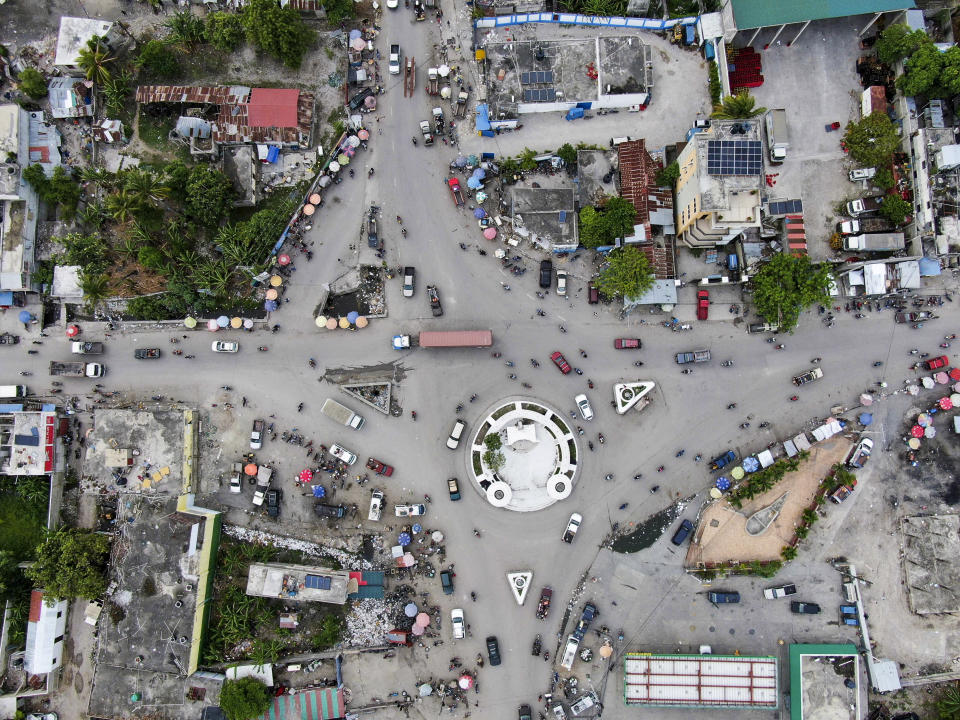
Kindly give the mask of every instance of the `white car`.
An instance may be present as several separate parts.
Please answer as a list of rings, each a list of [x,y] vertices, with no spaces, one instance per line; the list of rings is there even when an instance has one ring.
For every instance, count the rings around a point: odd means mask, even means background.
[[[567,272],[559,268],[556,273],[557,284],[556,287],[556,293],[561,296],[565,296],[567,287]]]
[[[447,440],[446,444],[449,449],[457,449],[463,432],[465,428],[465,422],[459,419],[455,423]]]
[[[243,465],[240,463],[234,463],[233,470],[230,480],[230,493],[238,494],[242,492],[243,469]]]
[[[463,639],[466,634],[464,610],[457,608],[451,610],[451,619],[454,639]]]
[[[398,0],[387,0],[386,4],[389,9],[396,9],[398,6]]]
[[[397,517],[420,516],[424,515],[426,509],[424,504],[411,504],[407,505],[395,505],[395,514]]]
[[[578,513],[572,513],[569,520],[563,535],[562,536],[562,541],[566,543],[572,543],[582,521],[582,516]]]
[[[404,269],[404,274],[402,292],[403,297],[409,298],[414,296],[415,290],[415,268],[411,266],[406,266]]]
[[[594,415],[592,408],[586,395],[585,394],[581,394],[574,397],[579,411],[584,420],[588,421],[593,419]]]
[[[337,444],[332,444],[330,450],[330,454],[348,465],[353,465],[357,460],[357,455]]]
[[[400,53],[400,46],[397,44],[391,44],[390,49],[388,67],[390,74],[400,74],[400,69],[401,58]]]
[[[384,496],[383,492],[378,490],[372,491],[370,506],[368,516],[368,520],[375,522],[381,520],[383,506]]]
[[[873,178],[876,174],[876,169],[871,167],[869,168],[859,168],[849,171],[849,177],[850,181],[855,182],[861,180],[868,180]]]
[[[238,352],[239,346],[238,342],[220,341],[214,341],[212,344],[212,351],[219,353],[234,353]]]

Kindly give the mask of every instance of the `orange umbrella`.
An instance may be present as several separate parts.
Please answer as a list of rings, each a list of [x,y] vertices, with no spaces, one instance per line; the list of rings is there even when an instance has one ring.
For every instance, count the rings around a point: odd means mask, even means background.
[[[327,318],[326,328],[330,330],[337,328],[337,320],[334,318]]]
[[[303,214],[307,216],[311,216],[315,211],[315,206],[309,203],[303,206]]]
[[[361,328],[365,328],[368,324],[368,320],[365,316],[361,316],[357,318],[356,327]]]
[[[245,474],[251,476],[255,476],[258,470],[257,465],[252,463],[250,463],[245,466],[244,470]]]
[[[275,288],[271,288],[266,291],[265,296],[266,300],[276,300],[278,297],[278,292]]]
[[[350,324],[346,317],[341,317],[339,320],[339,327],[345,329],[349,328]]]
[[[281,276],[277,275],[273,275],[270,279],[270,285],[274,287],[278,287],[283,284],[283,280]]]
[[[309,199],[310,203],[314,205],[318,205],[322,199],[320,195],[316,193],[315,193],[311,195]]]

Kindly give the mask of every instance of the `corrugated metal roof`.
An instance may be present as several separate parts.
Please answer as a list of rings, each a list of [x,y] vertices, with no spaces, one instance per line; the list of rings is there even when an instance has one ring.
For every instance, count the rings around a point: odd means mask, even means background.
[[[298,127],[298,109],[299,89],[253,88],[250,94],[249,105],[249,125],[253,127],[274,127],[283,128]]]
[[[801,3],[794,0],[731,0],[735,22],[738,30],[743,30],[784,24],[843,17],[915,8],[913,0],[805,0]]]

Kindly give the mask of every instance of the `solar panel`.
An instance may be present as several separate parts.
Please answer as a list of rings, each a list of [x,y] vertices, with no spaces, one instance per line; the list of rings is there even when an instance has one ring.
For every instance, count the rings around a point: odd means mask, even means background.
[[[551,102],[555,100],[556,96],[556,90],[553,88],[546,88],[542,89],[527,89],[523,91],[523,96],[524,102]]]
[[[753,175],[760,174],[762,170],[762,145],[760,141],[735,140],[716,140],[707,142],[707,170],[710,175]]]
[[[539,84],[548,84],[554,82],[554,75],[553,71],[533,71],[529,72],[521,72],[520,81],[522,85]]]
[[[305,587],[309,589],[329,590],[331,586],[331,578],[326,576],[320,576],[307,574],[305,577]]]
[[[530,78],[531,73],[527,72],[522,72],[520,80],[521,84],[529,84],[531,83]]]
[[[770,202],[768,205],[768,211],[770,215],[783,215],[797,213],[803,213],[802,200],[796,199],[795,200],[777,201]]]

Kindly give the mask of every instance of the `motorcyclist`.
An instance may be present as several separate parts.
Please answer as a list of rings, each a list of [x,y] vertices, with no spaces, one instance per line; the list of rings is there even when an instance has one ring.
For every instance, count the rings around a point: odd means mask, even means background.
[[[417,145],[417,141],[416,137],[412,137],[412,142],[415,147]]]

